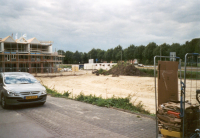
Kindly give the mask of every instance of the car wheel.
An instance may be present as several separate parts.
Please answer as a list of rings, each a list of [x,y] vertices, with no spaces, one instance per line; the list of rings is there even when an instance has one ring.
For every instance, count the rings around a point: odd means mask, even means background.
[[[6,101],[4,95],[2,95],[1,100],[1,105],[3,109],[6,109],[7,107]]]

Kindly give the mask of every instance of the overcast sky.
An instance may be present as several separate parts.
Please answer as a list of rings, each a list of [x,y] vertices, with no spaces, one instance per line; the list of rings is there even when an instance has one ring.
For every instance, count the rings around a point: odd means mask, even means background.
[[[39,40],[47,40],[54,41],[53,48],[57,50],[61,49],[65,51],[72,51],[87,52],[94,48],[98,48],[105,50],[115,47],[120,44],[124,49],[133,44],[137,46],[142,45],[146,45],[150,42],[154,42],[159,45],[165,43],[171,44],[174,43],[178,43],[182,44],[194,38],[200,37],[200,0],[128,0],[0,0],[0,39],[12,34],[14,39],[17,32],[18,34],[18,38],[22,35],[26,33],[28,39],[35,37]]]

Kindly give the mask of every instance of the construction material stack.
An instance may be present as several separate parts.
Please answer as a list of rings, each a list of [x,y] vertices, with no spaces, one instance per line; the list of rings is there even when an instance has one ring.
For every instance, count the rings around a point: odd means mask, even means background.
[[[164,103],[160,105],[159,105],[157,114],[159,130],[163,136],[180,137],[182,136],[182,120],[181,113],[180,102],[167,102],[169,103]],[[197,127],[199,123],[199,115],[198,110],[199,112],[199,106],[195,105],[192,105],[188,103],[185,103],[185,123],[184,121],[185,136],[189,136],[193,133]]]

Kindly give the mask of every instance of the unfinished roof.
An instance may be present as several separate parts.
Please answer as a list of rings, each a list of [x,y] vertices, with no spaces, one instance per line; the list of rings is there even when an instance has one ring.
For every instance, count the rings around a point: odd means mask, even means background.
[[[10,36],[8,36],[4,38],[0,41],[5,42],[11,42],[11,43],[16,41]]]
[[[26,41],[29,43],[32,44],[40,44],[40,43],[35,37],[33,38],[32,38]]]
[[[19,43],[27,43],[27,40],[23,37],[18,38],[20,39],[16,39],[16,42]]]

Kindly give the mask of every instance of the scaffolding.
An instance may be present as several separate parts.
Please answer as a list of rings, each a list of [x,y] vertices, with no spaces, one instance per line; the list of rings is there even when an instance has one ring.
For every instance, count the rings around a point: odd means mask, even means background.
[[[37,42],[32,43],[27,41],[25,38],[21,37],[20,39],[15,40],[11,37],[9,36],[5,38],[0,40],[0,72],[19,72],[40,73],[56,73],[58,72],[58,68],[62,63],[64,56],[65,55],[59,55],[56,51],[52,53],[52,45],[53,41],[39,41],[35,38],[31,39]]]

